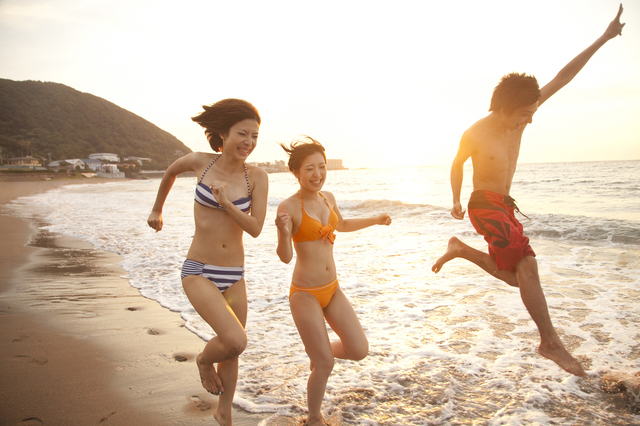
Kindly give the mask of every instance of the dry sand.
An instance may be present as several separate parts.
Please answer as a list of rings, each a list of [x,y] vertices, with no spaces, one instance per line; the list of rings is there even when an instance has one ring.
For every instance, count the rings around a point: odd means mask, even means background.
[[[36,182],[0,182],[0,358],[0,425],[175,425],[217,425],[212,413],[218,400],[201,387],[194,358],[204,345],[202,340],[184,328],[184,322],[179,315],[160,307],[156,302],[143,298],[128,283],[118,255],[99,251],[84,242],[40,231],[32,223],[9,215],[3,205],[16,197],[36,194],[67,184],[99,182],[101,180],[53,180]],[[269,415],[251,414],[238,409],[234,413],[234,426],[254,426]]]

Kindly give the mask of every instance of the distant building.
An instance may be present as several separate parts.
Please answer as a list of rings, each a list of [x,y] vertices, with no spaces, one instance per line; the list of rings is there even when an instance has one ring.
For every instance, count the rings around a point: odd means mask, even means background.
[[[73,170],[77,168],[84,169],[84,164],[83,160],[79,159],[67,159],[63,160],[55,161],[50,162],[47,166],[48,168],[56,170],[56,171],[60,169]],[[60,165],[65,161],[66,165]]]
[[[104,161],[120,162],[119,156],[117,154],[107,153],[95,153],[89,155],[89,159],[106,160]]]
[[[272,173],[283,172],[288,171],[287,167],[284,161],[280,160],[275,160],[274,163],[268,162],[256,162],[248,163],[254,166],[259,167],[263,169],[268,173]]]
[[[82,159],[81,161],[84,163],[85,167],[95,172],[99,169],[102,164],[102,161],[95,159]]]
[[[327,169],[330,170],[344,170],[345,168],[343,165],[343,160],[341,159],[327,159]]]
[[[106,173],[115,173],[119,172],[118,166],[114,164],[103,164],[97,169],[99,172]]]
[[[97,176],[105,178],[124,178],[126,173],[120,172],[116,164],[102,164],[97,170]]]
[[[254,162],[248,163],[254,166],[259,167],[270,173],[286,172],[289,171],[287,163],[283,160],[275,160],[273,163],[269,162]],[[343,165],[343,160],[339,159],[328,159],[326,164],[328,170],[347,170]]]
[[[37,167],[41,166],[40,160],[36,158],[29,156],[24,157],[17,157],[8,159],[8,164],[12,166],[25,166],[31,168]]]
[[[144,161],[148,162],[152,162],[150,158],[146,158],[138,157],[130,156],[132,157],[127,157],[123,160],[126,162],[128,161],[131,162],[135,161],[136,162],[140,165],[142,165]]]

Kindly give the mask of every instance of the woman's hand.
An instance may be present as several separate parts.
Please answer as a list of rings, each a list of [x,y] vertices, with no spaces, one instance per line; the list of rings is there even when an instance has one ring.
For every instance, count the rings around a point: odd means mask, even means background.
[[[221,181],[213,181],[209,186],[211,190],[212,194],[219,205],[226,209],[229,203],[226,192],[227,186],[227,182]]]
[[[291,235],[292,234],[293,222],[291,218],[281,204],[278,209],[280,212],[276,215],[275,224],[278,230],[278,244],[276,250],[276,252],[281,261],[288,264],[293,259],[293,251]]]
[[[148,218],[147,222],[149,226],[155,230],[157,232],[161,230],[163,226],[163,223],[162,214],[158,212],[152,211]]]
[[[291,218],[288,214],[286,210],[284,210],[276,216],[275,223],[276,226],[285,238],[290,234],[292,226]]]

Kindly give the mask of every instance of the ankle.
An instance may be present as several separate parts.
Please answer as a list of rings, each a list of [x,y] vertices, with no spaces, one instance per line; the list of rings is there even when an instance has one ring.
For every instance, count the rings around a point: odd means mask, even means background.
[[[323,415],[321,414],[317,414],[315,415],[309,414],[306,420],[305,425],[323,425],[325,424]]]
[[[562,343],[559,339],[546,339],[542,341],[541,342],[539,348],[548,351],[554,351],[561,350],[565,349],[563,344]]]

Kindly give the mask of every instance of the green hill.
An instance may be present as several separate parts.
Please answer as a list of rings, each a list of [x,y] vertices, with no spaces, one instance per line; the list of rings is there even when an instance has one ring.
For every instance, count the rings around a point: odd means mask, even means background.
[[[158,167],[165,167],[180,155],[192,151],[172,135],[140,117],[103,99],[58,83],[34,81],[14,81],[0,78],[0,147],[3,159],[28,155],[41,158],[45,162],[70,158],[88,158],[89,154],[102,152],[119,154],[120,158],[131,156],[150,158]]]

